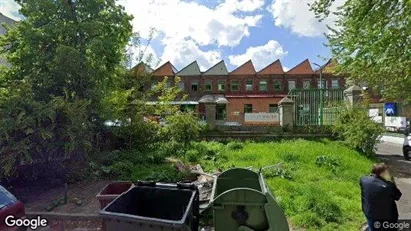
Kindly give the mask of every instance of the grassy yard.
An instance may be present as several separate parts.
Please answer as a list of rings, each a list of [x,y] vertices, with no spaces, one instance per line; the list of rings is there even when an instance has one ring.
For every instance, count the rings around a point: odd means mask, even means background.
[[[217,143],[203,143],[208,149],[217,151],[217,157],[206,157],[199,160],[205,170],[211,171],[217,168],[226,169],[233,167],[253,167],[254,169],[282,162],[282,167],[264,171],[268,184],[280,203],[293,227],[307,228],[309,230],[358,230],[365,221],[361,208],[359,178],[370,171],[372,161],[362,156],[358,153],[343,146],[336,142],[326,141],[312,141],[299,140],[267,143],[231,143],[224,145]]]
[[[257,170],[261,167],[283,163],[280,168],[267,169],[263,172],[267,182],[286,214],[293,228],[304,228],[308,230],[358,230],[365,221],[361,208],[359,181],[360,177],[370,171],[373,161],[335,141],[322,140],[322,141],[292,140],[279,142],[230,142],[226,144],[215,142],[200,142],[192,143],[191,149],[187,151],[183,158],[181,154],[175,158],[182,158],[193,165],[199,163],[206,172],[213,172],[217,169],[224,170],[234,167],[252,167]],[[172,145],[163,145],[158,152],[149,153],[125,152],[98,153],[98,161],[93,162],[93,174],[97,179],[104,175],[124,180],[151,180],[159,182],[175,182],[185,177],[176,171],[172,164],[164,162],[164,156],[176,155],[176,151],[167,150]],[[166,149],[165,154],[161,152],[161,149]]]

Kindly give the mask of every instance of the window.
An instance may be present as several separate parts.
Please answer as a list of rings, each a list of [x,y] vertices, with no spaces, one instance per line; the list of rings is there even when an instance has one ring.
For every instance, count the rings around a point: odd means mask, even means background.
[[[303,83],[303,88],[306,89],[310,89],[311,87],[311,81],[309,80],[304,80]]]
[[[289,80],[288,83],[288,89],[291,90],[296,88],[296,82],[293,80]]]
[[[246,83],[246,91],[252,91],[253,89],[253,81],[252,80],[248,80],[244,83]]]
[[[180,90],[184,91],[185,89],[185,85],[183,81],[180,81],[179,85],[180,89]]]
[[[281,82],[277,80],[274,82],[274,90],[277,91],[282,91],[282,89]]]
[[[332,84],[331,84],[333,89],[338,89],[339,87],[339,83],[338,79],[334,79],[332,80]]]
[[[278,111],[278,105],[276,104],[269,104],[269,112],[272,113],[277,113]]]
[[[198,82],[196,81],[194,82],[192,82],[191,85],[191,90],[194,91],[198,91]]]
[[[238,91],[239,89],[239,81],[232,81],[231,84],[231,91]]]
[[[208,81],[205,81],[205,91],[207,92],[211,92],[212,90],[212,82],[210,80],[206,80]]]
[[[319,89],[324,88],[322,89],[327,88],[327,84],[326,80],[321,81],[323,82],[322,86],[320,86],[321,84],[319,80],[318,82],[318,86],[317,86]]]
[[[253,104],[244,104],[244,113],[252,113],[253,110],[252,105]]]
[[[221,91],[225,91],[225,81],[218,81],[218,91],[223,92]]]
[[[259,89],[261,91],[265,91],[263,92],[267,91],[267,81],[263,80],[261,82],[260,80]]]

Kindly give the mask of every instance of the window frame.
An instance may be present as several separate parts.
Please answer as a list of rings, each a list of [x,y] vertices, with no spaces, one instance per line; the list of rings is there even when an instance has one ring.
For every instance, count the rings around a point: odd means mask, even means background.
[[[247,113],[252,113],[253,111],[253,104],[244,104],[243,108],[243,112],[244,114]],[[251,109],[251,112],[247,112],[250,110],[246,110],[247,105],[248,106],[250,106],[250,108],[247,108],[247,109]]]
[[[232,92],[236,92],[240,90],[240,82],[237,80],[233,80],[232,82],[231,80],[230,89]],[[234,83],[236,83],[237,89],[235,90],[233,89]]]
[[[312,88],[311,84],[311,80],[309,79],[304,79],[303,82],[303,89],[311,89]],[[305,83],[307,83],[307,81],[309,85],[308,88],[306,88]]]
[[[212,80],[205,80],[204,83],[204,92],[212,92]],[[207,88],[209,82],[210,89],[208,91]]]
[[[295,89],[297,89],[297,81],[295,80],[287,80],[287,85],[288,91]],[[290,82],[294,82],[294,88],[290,89]]]
[[[334,89],[339,89],[340,88],[339,79],[332,79],[331,82],[331,88]],[[335,80],[337,84],[335,88],[333,82],[334,84],[334,82]]]
[[[252,91],[254,90],[254,81],[252,79],[248,79],[246,80],[245,81],[245,91]],[[249,90],[247,88],[247,82],[251,82],[251,89]]]
[[[274,80],[273,86],[274,90],[274,91],[279,92],[283,91],[283,86],[281,85],[283,85],[281,80]],[[276,83],[279,83],[279,89],[276,89]]]
[[[199,81],[191,81],[190,87],[190,91],[193,92],[198,92],[199,90]],[[193,86],[196,85],[197,86],[196,90],[193,90]]]
[[[217,83],[217,88],[218,92],[225,92],[226,90],[226,81],[224,80],[218,80]],[[224,89],[220,90],[220,85],[222,83],[223,88]]]
[[[263,79],[259,81],[259,91],[262,92],[268,92],[268,81],[264,79]],[[261,90],[261,88],[262,84],[260,83],[265,82],[264,86],[265,84],[265,90]]]
[[[278,113],[279,109],[278,104],[269,104],[268,112],[271,113]],[[275,107],[276,109],[276,111],[274,112],[270,111],[272,110],[270,109]],[[271,106],[274,105],[276,106]]]

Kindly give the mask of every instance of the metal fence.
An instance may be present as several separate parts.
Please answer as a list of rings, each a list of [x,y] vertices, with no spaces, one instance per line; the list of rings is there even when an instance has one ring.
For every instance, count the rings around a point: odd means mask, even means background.
[[[337,117],[338,115],[338,109],[341,105],[344,100],[344,96],[343,89],[294,89],[290,91],[288,96],[294,101],[294,124],[298,126],[313,125],[332,125]]]

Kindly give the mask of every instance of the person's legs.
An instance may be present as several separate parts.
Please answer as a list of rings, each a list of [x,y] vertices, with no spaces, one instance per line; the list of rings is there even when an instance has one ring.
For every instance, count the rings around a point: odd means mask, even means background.
[[[374,221],[368,218],[365,219],[367,219],[368,229],[370,231],[376,231],[375,227],[374,226]]]

